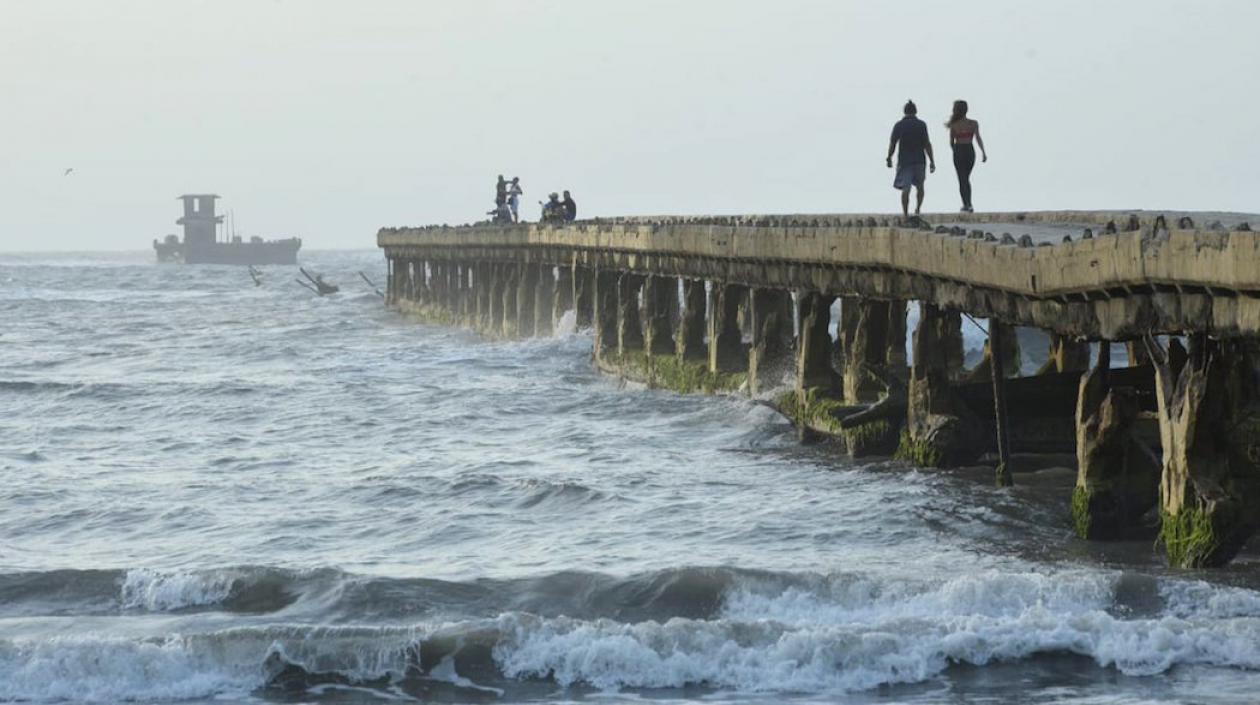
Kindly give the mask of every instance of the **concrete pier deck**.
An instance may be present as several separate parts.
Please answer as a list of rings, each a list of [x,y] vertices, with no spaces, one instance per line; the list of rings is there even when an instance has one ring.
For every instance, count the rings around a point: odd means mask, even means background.
[[[927,227],[902,227],[886,216],[770,216],[632,219],[579,223],[566,226],[384,228],[377,239],[389,258],[425,255],[423,259],[525,260],[565,266],[578,265],[661,275],[717,279],[749,286],[820,290],[833,294],[931,302],[978,316],[1088,339],[1117,339],[1200,330],[1228,336],[1260,334],[1260,238],[1250,231],[1244,214],[1134,214],[1115,212],[1037,212],[969,216],[926,216]],[[1116,224],[1117,233],[1105,233],[1107,222]]]

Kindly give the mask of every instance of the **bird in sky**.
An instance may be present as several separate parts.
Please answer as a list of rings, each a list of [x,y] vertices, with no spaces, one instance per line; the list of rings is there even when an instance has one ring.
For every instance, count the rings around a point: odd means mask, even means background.
[[[74,170],[74,168],[70,167],[72,168],[66,168],[64,171],[63,176],[67,176],[71,174]]]

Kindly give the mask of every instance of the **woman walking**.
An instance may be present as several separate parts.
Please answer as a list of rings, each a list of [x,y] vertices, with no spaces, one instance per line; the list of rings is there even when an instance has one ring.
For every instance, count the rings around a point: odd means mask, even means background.
[[[968,105],[965,100],[956,100],[953,105],[952,114],[946,125],[949,131],[950,143],[953,153],[953,160],[959,182],[960,193],[963,203],[961,211],[969,213],[973,212],[970,176],[975,164],[976,156],[973,139],[980,149],[983,163],[987,161],[984,144],[980,135],[978,122],[967,117]]]

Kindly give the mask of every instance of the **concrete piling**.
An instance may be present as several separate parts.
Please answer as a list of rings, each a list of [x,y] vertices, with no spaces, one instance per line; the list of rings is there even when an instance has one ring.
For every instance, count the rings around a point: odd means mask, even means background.
[[[594,355],[598,361],[617,354],[618,346],[618,322],[617,301],[618,273],[611,270],[594,270],[591,279],[592,287],[594,340]]]
[[[558,324],[570,310],[574,310],[575,304],[574,290],[575,286],[572,267],[562,265],[555,268],[555,287],[554,306],[552,314],[553,320]]]
[[[643,305],[645,348],[648,355],[671,355],[675,349],[670,312],[678,308],[677,279],[657,276],[649,276],[644,284],[643,293]]]
[[[830,310],[834,297],[814,292],[799,292],[797,296],[798,322],[797,327],[798,331],[796,357],[796,390],[799,402],[804,405],[811,390],[820,390],[825,394],[831,395],[836,389],[836,375],[830,363],[831,351],[831,341],[829,333]]]
[[[641,354],[644,348],[644,338],[639,297],[644,281],[644,276],[630,273],[621,273],[618,280],[616,305],[617,309],[617,351],[619,356],[623,358],[633,355]]]
[[[573,302],[575,314],[575,324],[578,330],[588,329],[593,325],[594,307],[595,270],[589,267],[573,265],[572,270]]]
[[[713,373],[741,371],[747,366],[739,323],[739,311],[749,293],[745,286],[714,283],[710,291],[711,299],[710,315],[707,320],[708,325],[709,369]]]
[[[679,318],[678,331],[675,342],[677,355],[681,361],[696,361],[708,359],[708,352],[705,343],[706,321],[706,293],[704,280],[683,279],[682,305]]]
[[[750,300],[750,327],[752,335],[748,364],[748,379],[749,393],[755,395],[779,384],[789,372],[793,341],[793,309],[791,295],[787,291],[763,288],[752,289]]]
[[[534,335],[541,338],[550,337],[554,334],[554,313],[557,284],[553,265],[533,265],[535,273],[535,290]]]

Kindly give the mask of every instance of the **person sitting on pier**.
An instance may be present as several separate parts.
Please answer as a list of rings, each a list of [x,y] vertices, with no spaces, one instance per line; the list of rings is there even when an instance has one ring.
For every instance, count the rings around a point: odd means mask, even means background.
[[[561,202],[563,210],[563,214],[565,222],[572,222],[576,220],[577,208],[576,203],[572,198],[569,191],[565,190],[563,193],[563,199]]]
[[[510,188],[508,192],[508,202],[510,209],[512,222],[515,223],[519,222],[519,198],[523,193],[519,181],[519,177],[513,177]]]
[[[916,117],[918,107],[909,99],[903,107],[904,117],[895,124],[891,134],[886,160],[887,168],[893,168],[892,157],[895,150],[898,158],[894,187],[901,191],[901,202],[904,216],[909,216],[909,198],[911,185],[916,188],[916,202],[915,215],[919,216],[924,198],[925,161],[930,163],[930,172],[935,173],[935,162],[926,124]]]
[[[564,221],[564,207],[559,198],[559,194],[552,192],[547,202],[539,202],[542,207],[540,221],[543,223],[558,223]]]
[[[511,211],[506,203],[502,203],[497,205],[495,209],[487,212],[491,217],[491,223],[500,225],[513,223],[513,216]]]

